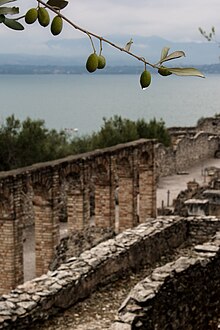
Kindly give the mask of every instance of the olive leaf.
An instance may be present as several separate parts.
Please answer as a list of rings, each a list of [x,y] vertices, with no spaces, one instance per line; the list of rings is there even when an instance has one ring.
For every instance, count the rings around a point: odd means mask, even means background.
[[[65,8],[68,4],[68,1],[62,0],[49,0],[47,3],[48,5],[55,8],[60,10]]]
[[[198,70],[194,68],[168,68],[169,72],[170,72],[178,76],[196,76],[204,78],[206,77]]]
[[[0,7],[0,15],[3,14],[1,15],[5,15],[9,14],[12,15],[20,13],[19,12],[19,8],[17,7]]]
[[[15,30],[24,30],[24,28],[22,24],[17,21],[13,19],[11,19],[5,18],[4,22],[3,22],[7,27],[12,29]]]
[[[0,0],[0,6],[1,6],[7,3],[17,1],[15,0]]]
[[[169,47],[164,47],[161,52],[161,55],[160,62],[166,58],[170,49]]]
[[[214,36],[215,36],[215,29],[213,26],[210,33],[206,33],[205,29],[204,31],[200,26],[199,29],[200,32],[203,36],[204,37],[209,41],[212,41]]]
[[[132,37],[129,42],[127,42],[124,48],[126,51],[130,51],[131,46],[133,42]]]
[[[160,64],[166,61],[172,60],[178,58],[182,57],[184,56],[185,58],[185,53],[182,51],[176,51],[168,55],[159,62]]]

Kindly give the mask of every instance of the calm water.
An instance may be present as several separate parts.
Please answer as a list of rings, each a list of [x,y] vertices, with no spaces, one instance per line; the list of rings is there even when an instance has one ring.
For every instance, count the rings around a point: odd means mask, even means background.
[[[139,85],[139,75],[94,75],[1,75],[0,85],[1,105],[0,120],[4,120],[8,115],[15,114],[16,118],[23,120],[28,116],[34,119],[44,119],[46,127],[55,129],[78,128],[78,134],[90,133],[99,129],[103,122],[102,117],[108,118],[116,114],[134,120],[141,118],[148,120],[154,118],[158,119],[162,118],[168,127],[173,126],[186,126],[195,125],[199,117],[212,116],[220,112],[220,75],[209,75],[205,79],[194,77],[161,77],[156,75],[152,77],[152,84],[147,90],[142,91]]]

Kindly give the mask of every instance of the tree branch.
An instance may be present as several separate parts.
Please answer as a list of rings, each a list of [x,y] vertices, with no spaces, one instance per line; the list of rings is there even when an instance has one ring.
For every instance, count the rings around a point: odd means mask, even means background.
[[[100,36],[81,27],[77,25],[53,7],[47,4],[43,1],[41,0],[37,0],[38,2],[44,6],[49,9],[53,12],[58,15],[70,25],[74,28],[91,37],[91,36],[101,41],[106,43],[115,48],[121,51],[126,53],[131,56],[142,62],[146,65],[148,65],[154,68],[158,68],[159,67],[155,64],[152,64],[145,60],[145,58],[139,56],[119,46],[107,39]]]

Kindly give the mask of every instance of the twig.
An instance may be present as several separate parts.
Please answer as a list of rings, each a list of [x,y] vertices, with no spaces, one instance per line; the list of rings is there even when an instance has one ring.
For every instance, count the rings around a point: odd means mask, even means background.
[[[154,68],[157,68],[157,65],[147,62],[144,58],[137,55],[129,51],[128,51],[112,42],[109,40],[100,36],[81,27],[77,25],[53,7],[47,4],[41,0],[37,0],[38,2],[44,6],[49,9],[53,12],[61,17],[70,25],[74,28],[89,36],[91,41],[91,36],[95,38],[100,40],[100,42],[104,42],[117,49],[121,51],[126,53],[131,56],[142,62],[146,65],[148,65]]]

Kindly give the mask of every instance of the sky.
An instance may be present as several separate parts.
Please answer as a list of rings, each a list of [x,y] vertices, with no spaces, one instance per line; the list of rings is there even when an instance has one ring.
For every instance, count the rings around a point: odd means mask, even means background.
[[[79,26],[89,31],[105,37],[116,35],[130,35],[134,40],[136,35],[143,36],[159,36],[171,41],[192,41],[199,42],[204,41],[198,30],[198,26],[208,31],[215,25],[217,37],[220,39],[220,1],[218,0],[158,0],[70,0],[68,6],[62,12],[62,14]],[[0,53],[17,53],[41,55],[47,55],[49,51],[47,42],[52,39],[76,39],[86,36],[65,23],[61,35],[55,37],[51,35],[49,27],[43,28],[37,22],[32,25],[25,25],[25,31],[14,31],[10,30],[3,25],[0,25],[0,38],[1,42]],[[36,6],[36,0],[18,0],[9,4],[9,6],[20,6],[20,14],[25,13],[27,9]]]

